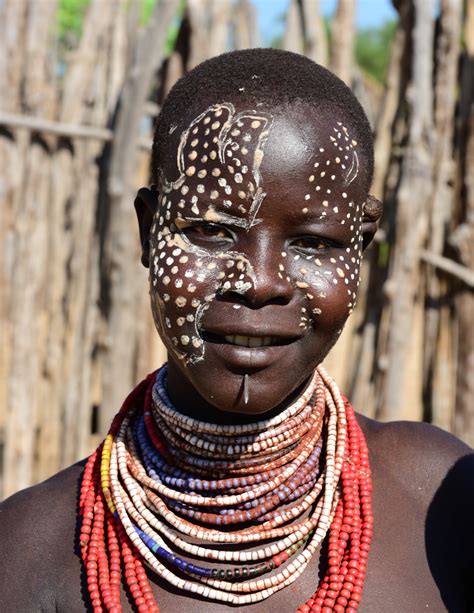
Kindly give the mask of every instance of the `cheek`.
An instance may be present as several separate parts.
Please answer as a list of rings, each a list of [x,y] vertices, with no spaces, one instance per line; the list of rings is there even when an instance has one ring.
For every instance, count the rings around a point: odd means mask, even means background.
[[[199,361],[204,357],[204,345],[201,333],[201,320],[205,312],[218,294],[230,291],[237,293],[243,293],[253,285],[254,279],[252,268],[243,254],[222,252],[210,253],[192,246],[178,234],[173,234],[165,228],[157,232],[156,240],[152,240],[150,275],[152,311],[157,329],[166,347],[187,364]]]
[[[359,283],[360,261],[359,240],[357,236],[357,248],[349,247],[333,256],[322,256],[289,255],[283,252],[282,257],[278,264],[278,275],[291,281],[303,297],[303,303],[300,327],[307,327],[312,324],[317,327],[324,322],[330,322],[341,327],[354,307]]]
[[[199,256],[176,245],[176,241],[171,236],[158,254],[158,265],[155,264],[156,256],[153,260],[153,271],[151,277],[151,298],[155,324],[167,348],[186,361],[193,361],[202,357],[203,343],[198,326],[202,315],[215,294],[215,289],[220,272],[216,263],[212,258]]]

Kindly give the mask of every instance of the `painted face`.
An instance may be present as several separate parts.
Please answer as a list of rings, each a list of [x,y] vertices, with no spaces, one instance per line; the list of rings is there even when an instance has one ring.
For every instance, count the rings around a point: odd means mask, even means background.
[[[180,136],[175,169],[163,168],[158,205],[151,230],[150,273],[152,305],[156,326],[168,350],[170,366],[205,399],[222,410],[262,414],[278,405],[306,380],[334,343],[355,303],[362,246],[361,224],[364,189],[360,178],[357,145],[341,120],[318,116],[306,107],[264,112],[251,109],[236,110],[231,103],[214,104],[197,116]],[[250,389],[249,404],[243,403],[241,391],[243,374],[249,374]]]

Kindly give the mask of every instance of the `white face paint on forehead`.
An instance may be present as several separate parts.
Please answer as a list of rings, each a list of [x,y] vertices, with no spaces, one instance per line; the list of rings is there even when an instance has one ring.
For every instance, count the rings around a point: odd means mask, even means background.
[[[241,218],[241,226],[248,228],[259,222],[256,218],[258,210],[265,195],[261,186],[260,166],[264,155],[264,149],[272,123],[272,118],[269,114],[252,111],[235,112],[234,106],[230,103],[223,103],[210,107],[191,122],[190,126],[182,133],[177,154],[177,166],[180,174],[176,181],[169,182],[163,176],[161,190],[166,193],[179,191],[184,198],[180,208],[186,208],[187,203],[191,202],[191,211],[196,215],[203,215],[214,209],[213,202],[219,202],[229,209],[229,214]]]
[[[190,364],[203,360],[205,348],[201,332],[201,321],[205,311],[218,294],[226,292],[244,293],[257,282],[252,266],[244,254],[231,250],[193,244],[186,236],[186,228],[199,223],[223,223],[248,230],[259,222],[257,214],[265,195],[261,183],[260,167],[263,159],[265,146],[272,123],[271,115],[250,110],[237,113],[231,102],[211,106],[193,120],[181,135],[176,162],[179,175],[175,181],[169,181],[162,175],[159,186],[160,197],[151,232],[151,251],[152,307],[156,325],[162,337],[170,340],[169,346],[177,357]]]
[[[345,183],[347,187],[349,185],[355,180],[358,175],[359,167],[359,161],[357,151],[356,152],[357,141],[350,138],[348,130],[341,122],[337,122],[337,126],[333,128],[333,132],[335,132],[335,136],[330,136],[330,140],[332,141],[334,148],[340,153],[335,156],[334,160],[337,164],[341,164],[341,168],[347,171],[345,178]]]

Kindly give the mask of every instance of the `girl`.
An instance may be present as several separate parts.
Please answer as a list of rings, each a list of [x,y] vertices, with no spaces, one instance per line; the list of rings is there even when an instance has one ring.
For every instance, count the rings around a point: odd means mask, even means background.
[[[86,461],[3,503],[1,523],[4,552],[0,584],[5,611],[53,610],[78,611],[91,606],[97,611],[221,611],[236,607],[251,611],[367,611],[472,611],[472,464],[467,447],[450,435],[425,424],[403,423],[381,424],[354,414],[353,409],[320,364],[340,334],[356,300],[362,252],[374,235],[381,207],[368,193],[372,177],[373,153],[370,126],[351,90],[332,74],[303,57],[286,52],[253,49],[212,58],[189,73],[173,88],[157,121],[153,152],[153,187],[140,189],[135,202],[141,234],[143,264],[149,267],[151,303],[156,326],[168,352],[168,364],[141,383],[127,398],[102,446]]]

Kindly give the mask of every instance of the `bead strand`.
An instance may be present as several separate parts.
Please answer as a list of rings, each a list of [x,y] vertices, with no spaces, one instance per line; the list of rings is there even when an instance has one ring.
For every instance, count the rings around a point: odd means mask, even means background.
[[[328,554],[328,570],[317,591],[306,603],[298,608],[297,613],[340,611],[355,613],[361,600],[372,533],[373,521],[371,502],[371,485],[367,446],[350,404],[345,399],[345,410],[347,418],[349,439],[348,452],[342,471],[342,495],[330,530]]]
[[[129,479],[129,476],[127,476],[126,471],[127,461],[123,455],[123,451],[119,453],[123,460],[119,460],[121,473],[126,483]],[[265,581],[257,583],[250,583],[247,589],[252,590],[258,590],[263,584],[264,588],[264,592],[267,588],[273,590],[273,586],[271,589],[272,582],[266,583]],[[254,602],[260,600],[261,596],[255,595],[250,598],[231,598],[231,601],[235,603]],[[162,567],[160,563],[155,562],[153,563],[150,559],[147,551],[142,550],[142,554],[149,560],[155,570],[161,575]],[[136,536],[133,532],[129,534],[128,529],[133,530],[132,524],[124,517],[122,521],[129,535],[132,540]],[[273,583],[277,583],[276,587],[281,584],[284,578],[285,584],[288,577],[288,571],[286,571],[277,581],[273,578]],[[194,584],[193,589],[202,594],[204,593],[201,587]],[[222,597],[223,601],[229,601],[229,596],[225,596],[216,592],[213,592],[218,596]],[[333,414],[330,419],[330,421],[333,425],[337,420],[337,416]],[[133,496],[136,496],[136,486],[131,483],[132,492]],[[174,576],[172,581],[175,585],[179,585],[180,580]],[[118,450],[122,444],[120,441],[123,434],[119,433],[119,439]],[[307,556],[309,551],[307,551],[304,557],[305,565],[308,561]],[[320,530],[319,538],[324,537],[325,532]],[[122,424],[122,429],[126,430],[127,424]],[[239,591],[243,590],[245,586],[239,586]],[[331,460],[331,465],[335,466],[335,462]],[[140,549],[140,544],[136,542],[136,546]],[[296,573],[297,567],[295,569],[295,576],[300,573]],[[326,520],[325,525],[329,524]],[[117,505],[120,513],[120,509],[117,503]],[[327,514],[327,508],[325,512]]]
[[[143,563],[176,588],[212,600],[235,605],[256,604],[294,582],[300,576],[324,539],[328,536],[328,568],[315,593],[298,611],[355,611],[361,599],[373,526],[370,471],[367,446],[350,405],[321,366],[298,399],[278,415],[254,424],[225,426],[201,422],[176,412],[166,393],[166,367],[151,375],[129,395],[114,420],[104,443],[90,456],[84,470],[79,499],[81,516],[80,545],[93,611],[121,612],[120,595],[121,572],[138,611],[158,611]],[[239,548],[220,550],[189,542],[186,538],[197,539],[200,543],[235,544]],[[225,564],[223,568],[188,561],[182,554]]]

